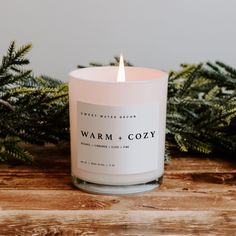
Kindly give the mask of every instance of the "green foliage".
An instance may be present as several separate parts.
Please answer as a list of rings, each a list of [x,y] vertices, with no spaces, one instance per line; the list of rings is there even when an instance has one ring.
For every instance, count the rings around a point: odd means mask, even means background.
[[[167,129],[166,128],[167,145],[166,158],[173,151],[190,152],[192,151],[206,154],[219,152],[227,154],[236,154],[236,69],[233,68],[221,62],[209,63],[195,65],[183,64],[181,70],[171,72],[169,77],[168,94]],[[27,163],[33,163],[33,156],[21,147],[22,142],[42,145],[46,143],[52,143],[56,144],[63,141],[69,141],[69,120],[68,97],[68,86],[64,83],[46,76],[33,76],[31,71],[24,68],[29,64],[29,60],[25,56],[31,48],[30,44],[25,45],[16,50],[14,41],[12,42],[0,65],[0,162],[4,162],[12,160]],[[107,65],[118,65],[119,58],[116,56],[114,61]],[[102,66],[102,64],[91,62],[89,66]],[[132,66],[127,60],[124,65]],[[78,66],[79,69],[85,66]]]
[[[93,67],[105,66],[105,65],[100,63],[96,62],[92,62],[88,64],[90,65],[88,66],[78,65],[77,68],[82,69],[80,68]],[[114,59],[114,61],[112,61],[107,64],[106,65],[107,66],[118,66],[119,64],[119,60],[120,60],[118,56],[115,56]],[[133,66],[129,61],[125,60],[124,61],[124,65],[127,66]]]
[[[236,153],[236,69],[233,68],[221,62],[209,63],[202,63],[197,65],[185,64],[181,65],[181,70],[170,72],[168,88],[168,107],[167,111],[166,146],[166,159],[173,151],[188,152],[197,152],[205,154],[216,153],[231,154]],[[111,62],[107,65],[118,65],[119,58],[116,56],[114,62]],[[99,63],[90,63],[90,66],[103,66]],[[127,61],[124,63],[128,66],[133,66]],[[79,69],[85,66],[78,66]]]
[[[69,140],[68,103],[68,89],[67,85],[57,80],[45,76],[33,77],[31,70],[25,70],[24,68],[30,61],[24,57],[31,48],[30,44],[25,45],[16,50],[15,46],[15,42],[12,42],[5,56],[3,56],[0,68],[0,161],[16,160],[28,163],[32,163],[33,159],[31,155],[22,148],[20,144],[26,142],[33,144],[57,143],[64,140]]]
[[[167,113],[167,140],[173,144],[171,147],[174,148],[178,147],[179,151],[186,152],[193,151],[207,154],[212,153],[226,153],[231,154],[236,153],[236,70],[220,62],[195,65],[182,65],[182,70],[170,73],[169,84],[168,110]]]

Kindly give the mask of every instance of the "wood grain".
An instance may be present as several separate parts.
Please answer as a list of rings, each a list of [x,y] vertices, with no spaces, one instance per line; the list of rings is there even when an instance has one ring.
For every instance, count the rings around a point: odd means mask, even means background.
[[[106,210],[108,211],[88,210],[86,211],[6,211],[0,212],[0,227],[2,235],[233,235],[236,229],[235,220],[236,222],[236,211],[224,211],[220,212],[216,211],[141,211],[138,210],[134,211]]]
[[[70,154],[68,145],[42,147],[28,146],[27,148],[35,154],[39,163],[38,167],[32,166],[20,166],[0,165],[0,235],[234,235],[236,228],[236,162],[231,159],[227,160],[213,157],[192,157],[188,156],[180,157],[173,157],[171,163],[165,167],[165,173],[163,183],[160,188],[150,192],[140,194],[123,196],[109,196],[90,194],[82,192],[74,187],[71,182],[70,171]]]
[[[217,192],[191,191],[168,191],[156,190],[149,193],[126,196],[109,196],[95,195],[83,193],[78,190],[53,190],[55,191],[47,190],[2,190],[0,199],[1,201],[0,206],[2,210],[49,210],[72,210],[95,209],[99,209],[108,210],[112,209],[129,210],[187,210],[236,210],[236,191]]]

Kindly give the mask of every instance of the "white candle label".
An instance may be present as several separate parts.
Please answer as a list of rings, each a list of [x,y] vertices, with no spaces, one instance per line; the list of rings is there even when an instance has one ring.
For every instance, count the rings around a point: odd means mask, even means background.
[[[77,102],[78,121],[78,140],[77,167],[94,173],[113,174],[135,174],[153,171],[157,169],[158,163],[158,143],[159,105],[156,103],[136,105],[120,106],[110,106],[98,105],[81,102]]]

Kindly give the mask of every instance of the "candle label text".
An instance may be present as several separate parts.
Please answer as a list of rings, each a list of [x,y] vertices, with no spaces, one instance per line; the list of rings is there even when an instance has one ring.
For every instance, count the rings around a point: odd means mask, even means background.
[[[81,102],[77,102],[77,112],[78,116],[77,125],[77,158],[77,167],[84,170],[90,171],[94,173],[117,174],[135,174],[153,171],[158,168],[158,163],[163,163],[163,155],[159,147],[160,143],[158,132],[159,130],[159,104],[155,103],[135,105],[119,106],[110,106],[98,105]]]

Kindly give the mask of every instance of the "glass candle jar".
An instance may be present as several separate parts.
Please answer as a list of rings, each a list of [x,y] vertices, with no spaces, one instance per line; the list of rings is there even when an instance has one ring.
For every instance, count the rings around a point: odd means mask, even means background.
[[[130,67],[125,67],[126,78],[126,82],[117,82],[117,75],[118,67],[111,67],[93,67],[76,70],[70,73],[69,86],[70,119],[71,141],[71,154],[72,176],[74,185],[83,190],[90,192],[104,194],[127,194],[147,191],[159,186],[161,181],[164,169],[165,134],[167,94],[168,74],[161,71],[146,68]]]

